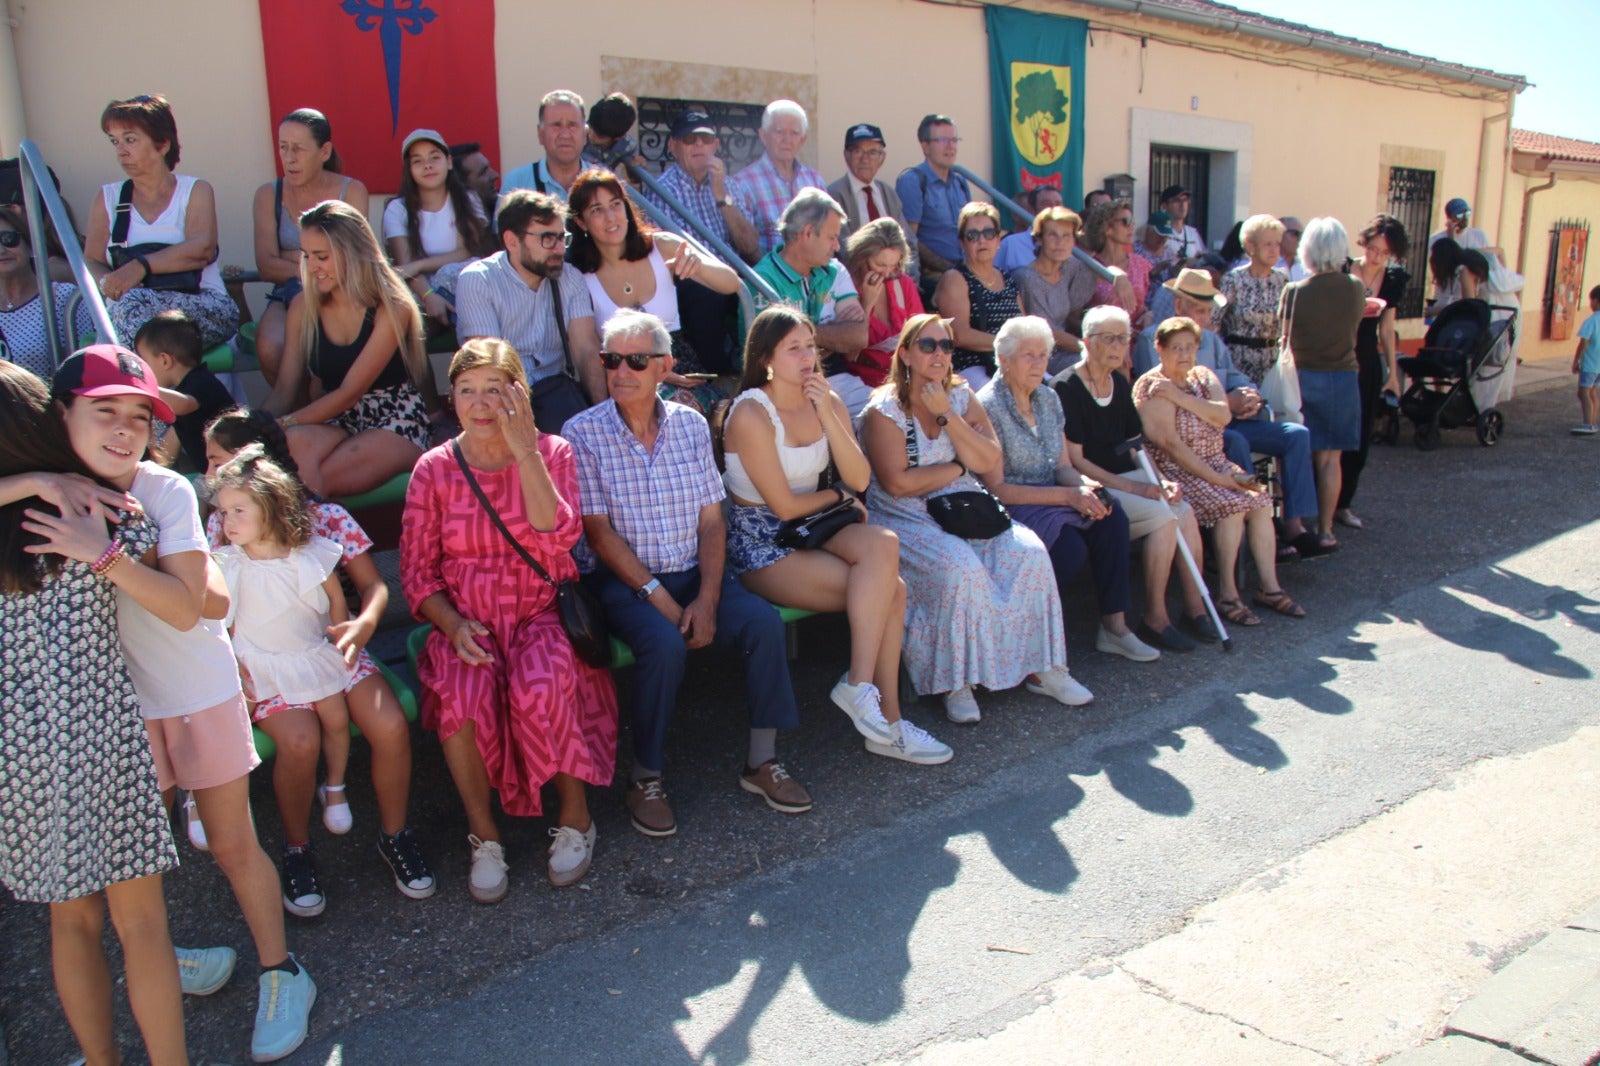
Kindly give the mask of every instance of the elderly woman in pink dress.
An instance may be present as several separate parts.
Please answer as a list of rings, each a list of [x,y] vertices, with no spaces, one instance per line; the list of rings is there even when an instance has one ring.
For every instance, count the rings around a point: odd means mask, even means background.
[[[425,726],[437,731],[468,820],[472,860],[468,891],[478,902],[497,903],[509,889],[504,853],[490,807],[490,789],[499,791],[502,810],[513,817],[541,814],[540,787],[551,782],[559,799],[547,872],[553,886],[572,885],[588,871],[596,836],[584,786],[608,784],[614,773],[617,726],[617,697],[609,674],[578,659],[558,617],[555,586],[535,572],[498,528],[487,508],[492,507],[507,530],[557,583],[577,576],[570,552],[581,532],[575,463],[568,442],[535,429],[521,360],[513,348],[498,339],[478,337],[459,350],[450,366],[451,395],[463,432],[419,459],[408,488],[401,545],[403,590],[416,615],[434,626],[418,661]]]

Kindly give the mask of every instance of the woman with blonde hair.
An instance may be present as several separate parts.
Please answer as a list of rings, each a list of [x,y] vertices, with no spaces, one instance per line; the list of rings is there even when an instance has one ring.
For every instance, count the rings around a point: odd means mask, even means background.
[[[274,391],[264,405],[288,431],[289,447],[306,486],[320,496],[347,496],[370,490],[411,467],[430,442],[426,397],[435,395],[423,345],[420,313],[407,288],[384,257],[364,216],[342,201],[324,201],[301,216],[302,291],[289,305],[284,356]],[[301,408],[292,407],[307,371],[313,376],[312,401]]]
[[[911,316],[925,312],[915,279],[904,271],[912,256],[903,230],[894,218],[886,216],[866,223],[851,235],[845,249],[845,263],[855,285],[868,321],[868,345],[849,358],[845,369],[865,386],[859,393],[865,398],[866,389],[879,387],[885,380],[901,329]],[[851,415],[858,414],[865,402],[864,398],[852,406]]]
[[[1273,216],[1262,214],[1245,219],[1239,237],[1248,262],[1228,271],[1218,283],[1218,288],[1227,301],[1218,314],[1217,329],[1228,346],[1233,363],[1255,386],[1260,386],[1267,372],[1277,361],[1282,329],[1279,308],[1281,295],[1289,280],[1286,273],[1277,269],[1285,226]]]

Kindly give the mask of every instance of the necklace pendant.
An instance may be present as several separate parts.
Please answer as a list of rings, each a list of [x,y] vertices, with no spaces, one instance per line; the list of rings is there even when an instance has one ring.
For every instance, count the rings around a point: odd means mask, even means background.
[[[623,295],[632,295],[634,291],[634,286],[630,283],[625,282],[622,287]]]

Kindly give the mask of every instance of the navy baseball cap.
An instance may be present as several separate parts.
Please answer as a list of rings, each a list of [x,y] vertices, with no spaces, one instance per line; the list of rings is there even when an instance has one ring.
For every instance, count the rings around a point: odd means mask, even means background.
[[[846,150],[863,141],[875,141],[886,145],[886,141],[882,132],[878,126],[866,123],[860,123],[849,128],[846,133],[844,146]]]
[[[1446,216],[1452,218],[1468,217],[1473,213],[1470,204],[1463,198],[1457,197],[1449,200],[1445,207]]]
[[[697,110],[688,110],[680,113],[674,120],[670,130],[670,137],[680,139],[694,133],[706,133],[716,136],[717,132],[709,117],[705,112]]]

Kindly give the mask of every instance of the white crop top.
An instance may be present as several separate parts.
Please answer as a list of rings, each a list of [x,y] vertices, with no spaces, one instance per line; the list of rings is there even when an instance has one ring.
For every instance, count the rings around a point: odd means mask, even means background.
[[[655,290],[650,300],[639,306],[641,310],[660,318],[670,334],[677,332],[681,325],[674,280],[659,249],[653,247],[648,257],[654,277]],[[584,278],[591,295],[596,328],[600,329],[620,308],[606,291],[597,274],[585,273]]]
[[[752,399],[761,405],[773,424],[779,461],[791,491],[797,493],[816,491],[819,477],[827,467],[831,456],[826,434],[810,445],[794,447],[787,445],[783,423],[769,396],[762,389],[749,389],[737,396],[729,413],[729,418],[740,404]],[[737,453],[726,452],[724,482],[728,492],[742,500],[764,504],[764,500],[748,476],[742,461]]]

